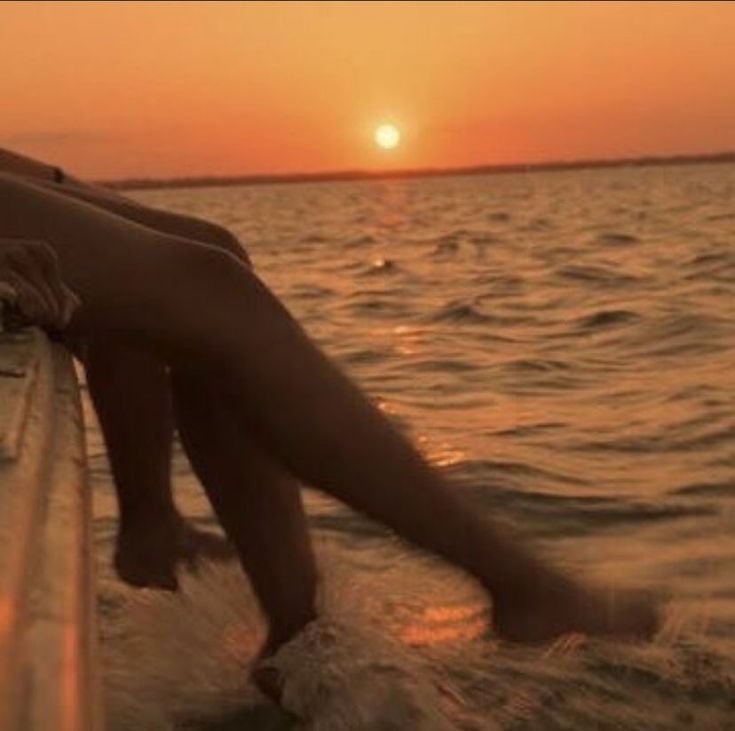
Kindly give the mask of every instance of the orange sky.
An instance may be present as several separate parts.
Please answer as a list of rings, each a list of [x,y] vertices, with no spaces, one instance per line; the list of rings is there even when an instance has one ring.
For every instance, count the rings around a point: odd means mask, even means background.
[[[681,2],[608,3],[314,2],[1,2],[0,7],[0,145],[57,162],[85,176],[109,177],[302,171],[351,168],[448,166],[486,163],[735,150],[735,3]],[[378,151],[370,139],[374,126],[392,119],[404,132],[404,143],[395,151]]]

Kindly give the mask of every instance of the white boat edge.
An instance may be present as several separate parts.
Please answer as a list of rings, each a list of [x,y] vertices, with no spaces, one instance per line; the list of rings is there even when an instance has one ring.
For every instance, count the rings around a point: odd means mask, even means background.
[[[83,419],[78,385],[71,355],[60,345],[52,344],[40,330],[31,329],[16,333],[0,333],[0,593],[0,728],[4,731],[102,731],[103,721],[94,581],[94,559],[91,541],[91,497],[88,489]]]

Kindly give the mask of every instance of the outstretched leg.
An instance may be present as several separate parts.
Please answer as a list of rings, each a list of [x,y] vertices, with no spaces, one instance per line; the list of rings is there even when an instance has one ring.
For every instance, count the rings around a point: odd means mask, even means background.
[[[170,487],[170,468],[173,415],[185,451],[246,571],[269,622],[268,648],[273,648],[288,639],[315,615],[316,572],[297,482],[278,467],[249,438],[230,403],[202,377],[178,370],[170,375],[164,363],[151,354],[115,340],[93,337],[86,342],[85,356],[88,384],[107,444],[120,508],[120,526],[114,560],[119,577],[132,585],[176,589],[176,564],[202,555],[217,558],[232,554],[220,539],[189,527],[176,510]]]
[[[265,646],[267,651],[290,639],[302,626],[315,617],[316,569],[297,481],[272,461],[247,432],[238,412],[217,387],[209,384],[207,376],[176,368],[172,375],[176,419],[180,437],[191,462],[207,493],[219,520],[238,552],[240,559],[269,622],[269,635]]]
[[[401,536],[467,570],[493,593],[501,630],[514,639],[543,639],[571,630],[622,635],[645,635],[655,628],[655,615],[646,602],[628,598],[618,601],[613,612],[605,593],[595,592],[560,574],[465,502],[445,479],[422,460],[417,451],[314,345],[280,303],[253,273],[231,256],[172,237],[164,236],[83,204],[10,180],[2,181],[0,219],[6,235],[31,236],[48,242],[58,251],[62,273],[84,302],[75,327],[125,333],[167,358],[175,366],[195,368],[216,381],[238,407],[238,412],[260,444],[295,476],[330,493],[395,530]]]

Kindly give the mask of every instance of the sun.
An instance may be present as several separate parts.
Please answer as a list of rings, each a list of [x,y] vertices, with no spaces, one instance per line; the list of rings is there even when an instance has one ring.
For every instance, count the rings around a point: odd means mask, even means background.
[[[382,124],[375,129],[374,136],[375,143],[381,148],[388,150],[396,148],[400,144],[401,138],[401,132],[395,125],[389,124]]]

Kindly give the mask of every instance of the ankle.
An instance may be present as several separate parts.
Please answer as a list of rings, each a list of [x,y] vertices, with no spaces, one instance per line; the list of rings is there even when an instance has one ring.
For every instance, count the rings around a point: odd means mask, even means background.
[[[275,621],[271,621],[270,629],[263,650],[263,655],[266,656],[275,653],[283,645],[290,641],[310,623],[316,619],[317,615],[315,610],[311,610],[296,617],[290,617],[287,619]]]
[[[183,520],[172,501],[157,502],[153,500],[139,503],[120,506],[119,522],[121,531],[134,531],[150,529],[158,529],[162,526],[173,525]]]
[[[504,605],[510,607],[536,607],[541,604],[555,605],[568,602],[580,593],[581,588],[574,579],[562,573],[544,567],[521,572],[508,577],[494,586],[487,587],[496,605]]]

